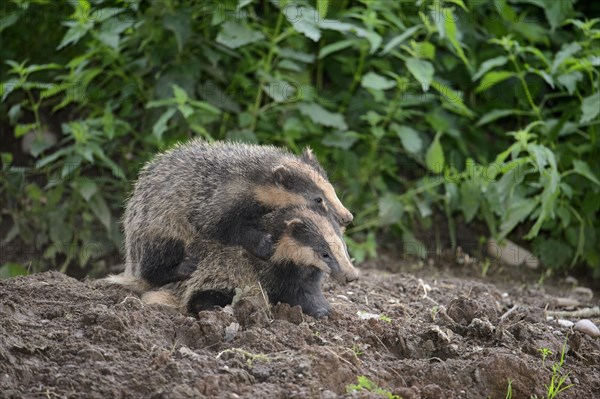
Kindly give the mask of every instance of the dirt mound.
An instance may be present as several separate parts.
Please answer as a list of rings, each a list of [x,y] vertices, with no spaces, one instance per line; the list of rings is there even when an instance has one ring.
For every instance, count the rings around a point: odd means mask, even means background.
[[[324,289],[334,311],[331,317],[318,321],[285,304],[274,307],[267,318],[251,318],[252,306],[201,312],[198,318],[182,315],[166,307],[142,305],[138,297],[120,288],[93,282],[81,282],[56,272],[0,281],[0,398],[108,398],[131,397],[156,398],[216,397],[229,398],[294,398],[385,397],[389,392],[405,399],[505,398],[510,380],[513,398],[546,397],[552,374],[551,366],[559,361],[563,343],[567,342],[565,361],[560,372],[572,386],[557,398],[600,398],[600,341],[546,321],[543,308],[557,300],[539,291],[518,288],[504,293],[489,284],[450,278],[437,280],[419,279],[411,275],[366,270],[360,280],[343,288],[328,281]],[[542,361],[542,347],[553,352]]]

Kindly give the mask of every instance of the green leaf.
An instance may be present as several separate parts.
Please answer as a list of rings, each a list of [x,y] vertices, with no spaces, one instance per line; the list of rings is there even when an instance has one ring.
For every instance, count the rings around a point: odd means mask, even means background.
[[[381,197],[378,202],[379,210],[379,226],[387,226],[392,225],[400,221],[402,217],[403,213],[403,207],[397,195],[388,193]]]
[[[345,39],[347,40],[338,41],[328,45],[320,49],[318,57],[319,59],[323,59],[329,55],[347,48],[356,45],[358,39]]]
[[[298,7],[291,7],[291,10],[283,10],[284,14],[295,30],[315,42],[319,41],[321,34],[318,23],[320,19],[318,12],[313,7],[300,6]]]
[[[515,76],[515,72],[505,71],[492,71],[485,74],[483,78],[479,85],[474,91],[478,93],[484,91],[501,82],[505,80]]]
[[[589,122],[596,118],[600,112],[600,92],[596,92],[596,93],[589,96],[583,99],[581,107],[582,114],[581,118],[579,122],[580,124],[584,124]]]
[[[163,16],[163,26],[174,33],[176,40],[179,53],[181,53],[185,44],[191,36],[192,32],[190,25],[191,16],[183,10],[181,10],[175,14],[168,14]]]
[[[542,240],[540,244],[536,248],[541,260],[545,266],[553,268],[564,267],[568,265],[570,260],[573,255],[573,249],[563,241],[561,241],[551,238]]]
[[[537,201],[517,197],[511,201],[508,205],[506,214],[502,215],[502,222],[500,228],[499,238],[501,239],[506,237],[518,224],[525,220],[537,206]]]
[[[385,55],[411,37],[414,33],[418,31],[421,27],[420,25],[416,25],[405,30],[404,32],[390,40],[384,47],[380,54],[381,55]]]
[[[234,49],[265,39],[264,35],[260,32],[247,27],[233,20],[228,20],[222,25],[221,30],[216,39],[217,43],[221,44],[229,48]]]
[[[0,268],[0,279],[6,279],[22,275],[27,275],[28,273],[26,268],[20,264],[9,262],[3,264]]]
[[[462,8],[465,12],[467,12],[469,11],[465,5],[463,1],[464,0],[446,0],[446,2],[451,3],[453,3],[457,5]]]
[[[187,102],[188,98],[186,91],[179,86],[175,84],[172,87],[175,99],[178,104],[183,104]]]
[[[442,8],[442,16],[444,23],[445,34],[446,34],[449,40],[460,59],[461,59],[470,72],[472,68],[465,54],[460,42],[462,34],[459,30],[456,24],[457,19],[454,13],[452,8]]]
[[[342,130],[347,130],[347,125],[342,114],[337,113],[333,113],[327,110],[318,104],[314,103],[301,103],[297,105],[300,113],[309,118],[315,123],[324,126],[333,127]]]
[[[5,82],[0,83],[0,93],[2,96],[1,100],[3,103],[8,96],[8,95],[15,90],[21,89],[23,88],[21,84],[18,79],[14,78],[12,78]]]
[[[14,129],[14,137],[16,138],[20,138],[25,135],[36,130],[38,124],[34,123],[30,123],[28,124],[17,124]]]
[[[100,31],[97,35],[98,39],[105,44],[115,50],[117,50],[119,45],[120,39],[120,37],[118,33],[107,31]]]
[[[514,115],[520,110],[508,109],[501,110],[493,110],[483,115],[479,120],[475,126],[482,126],[486,124],[501,118],[508,116]]]
[[[422,150],[423,144],[420,133],[408,126],[401,126],[393,122],[390,127],[396,134],[400,138],[402,145],[406,151],[412,154],[418,154]]]
[[[317,0],[317,9],[321,18],[325,18],[327,14],[329,4],[329,0]]]
[[[273,81],[269,83],[263,87],[263,91],[272,99],[276,102],[287,102],[297,100],[297,91],[295,87],[291,84],[283,80]]]
[[[574,171],[580,175],[585,177],[598,185],[600,185],[600,181],[595,175],[589,166],[585,161],[581,160],[573,160],[573,163]]]
[[[84,24],[80,24],[76,22],[71,21],[64,24],[70,27],[61,41],[61,42],[55,50],[59,50],[67,46],[72,44],[76,44],[82,37],[86,35],[89,30],[93,27],[93,22],[88,22]]]
[[[23,114],[20,104],[13,104],[8,112],[9,121],[10,125],[15,125]]]
[[[166,98],[164,99],[154,100],[147,103],[145,107],[147,109],[160,107],[172,105],[176,105],[178,101],[174,98]]]
[[[188,102],[193,106],[198,109],[205,111],[211,114],[217,115],[221,114],[221,110],[209,103],[204,101],[199,101],[190,99]]]
[[[99,221],[103,224],[107,231],[111,231],[111,224],[112,218],[110,210],[105,200],[100,193],[94,194],[89,202],[90,208]]]
[[[343,150],[348,150],[359,140],[360,136],[358,133],[351,131],[335,131],[331,133],[326,133],[322,140],[322,144],[328,147],[332,147],[339,148]]]
[[[426,164],[429,170],[435,173],[440,173],[444,170],[445,160],[443,150],[441,145],[440,140],[441,133],[437,133],[435,137],[427,151],[425,158]]]
[[[98,189],[97,185],[91,180],[87,178],[81,178],[76,181],[76,186],[79,193],[84,198],[86,202],[89,202],[92,196],[97,193]]]
[[[471,179],[464,182],[460,185],[460,194],[461,198],[460,203],[461,210],[462,210],[465,217],[465,221],[468,223],[473,220],[478,211],[480,206],[481,190],[478,183]]]
[[[463,93],[452,89],[452,88],[437,81],[432,81],[432,87],[441,94],[442,101],[442,105],[453,112],[468,118],[470,119],[475,116],[474,112],[469,109],[463,102]]]
[[[500,56],[490,59],[489,59],[482,63],[479,69],[476,74],[472,77],[472,81],[475,81],[481,78],[485,74],[492,69],[496,67],[505,65],[508,61],[508,58],[504,56]]]
[[[416,42],[412,41],[411,44],[416,54],[418,59],[426,59],[435,60],[436,48],[434,45],[428,42]]]
[[[386,78],[373,72],[369,72],[363,76],[361,84],[364,88],[380,90],[385,90],[390,89],[396,87],[396,81],[392,80]]]
[[[175,108],[170,108],[163,113],[156,122],[153,127],[152,132],[155,137],[161,141],[163,133],[167,130],[167,124],[171,117],[175,114],[176,110]]]
[[[583,74],[579,72],[575,71],[576,72],[572,72],[565,74],[561,75],[556,79],[560,84],[567,89],[568,93],[572,95],[576,91],[577,83],[583,79]]]
[[[543,8],[547,19],[551,26],[552,32],[558,27],[568,18],[572,15],[573,11],[573,5],[572,1],[551,1],[546,3]]]
[[[185,104],[182,104],[177,107],[177,108],[181,113],[186,120],[194,113],[194,109],[189,105]]]
[[[315,55],[299,51],[288,48],[279,49],[278,54],[280,57],[297,61],[308,64],[313,63],[315,59]]]
[[[582,48],[580,44],[576,42],[573,42],[568,44],[563,44],[561,50],[556,54],[551,70],[552,74],[555,74],[558,69],[562,64],[562,63],[573,55],[579,52]]]
[[[349,23],[326,19],[318,23],[318,27],[322,29],[334,30],[343,33],[350,32],[361,38],[365,38],[369,42],[370,46],[370,53],[373,54],[381,44],[382,38],[380,35],[373,31],[364,29],[358,26]]]
[[[411,57],[406,60],[406,65],[409,71],[417,80],[422,85],[423,91],[427,92],[433,79],[434,72],[434,68],[432,64],[425,60],[416,59]]]
[[[542,70],[534,69],[529,69],[529,72],[536,74],[544,79],[549,86],[554,89],[555,87],[554,81],[551,75],[550,75],[546,72]]]

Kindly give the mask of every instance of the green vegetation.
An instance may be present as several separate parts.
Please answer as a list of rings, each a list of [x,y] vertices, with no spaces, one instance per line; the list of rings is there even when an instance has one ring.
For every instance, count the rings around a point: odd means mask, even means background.
[[[397,395],[392,394],[391,392],[378,386],[372,381],[365,376],[358,376],[357,381],[358,379],[358,384],[350,384],[346,386],[346,390],[348,393],[355,392],[359,392],[364,390],[375,394],[387,399],[403,399]]]
[[[548,385],[543,385],[547,388],[547,393],[545,399],[556,399],[560,393],[574,386],[574,384],[564,385],[569,374],[570,373],[562,374],[562,368],[564,364],[567,344],[567,339],[565,339],[561,352],[559,361],[552,364],[551,368],[552,372],[551,379]],[[545,368],[547,358],[552,355],[552,351],[548,348],[541,348],[537,350],[541,353],[542,359],[542,363]],[[513,394],[512,385],[513,380],[509,379],[507,388],[506,399],[511,399]],[[529,399],[542,399],[535,395],[531,395]]]
[[[482,223],[494,238],[524,239],[550,269],[584,265],[599,275],[600,139],[600,20],[587,18],[600,14],[598,3],[569,0],[504,0],[488,1],[446,0],[400,1],[229,1],[129,0],[83,1],[14,0],[1,3],[0,124],[2,128],[0,198],[2,254],[2,276],[53,268],[95,274],[118,262],[122,239],[118,223],[124,201],[139,168],[154,153],[191,137],[271,143],[297,151],[310,144],[327,167],[345,204],[356,213],[355,225],[347,231],[350,248],[358,261],[376,255],[376,233],[393,232],[405,243],[407,252],[422,257],[433,251],[415,238],[416,227],[431,228],[434,212],[447,215],[450,241],[456,245],[456,224]]]
[[[574,384],[564,385],[569,373],[563,374],[562,369],[565,361],[565,355],[567,343],[567,339],[565,339],[561,352],[559,361],[554,363],[551,367],[552,373],[551,379],[548,385],[545,385],[547,392],[547,399],[553,399],[557,397],[560,393],[574,386]],[[541,351],[542,351],[543,361],[545,363],[544,349],[548,348],[542,348]],[[551,354],[551,351],[547,350],[547,354]]]
[[[512,399],[512,380],[508,379],[507,384],[508,382],[506,397],[505,395],[505,399]]]

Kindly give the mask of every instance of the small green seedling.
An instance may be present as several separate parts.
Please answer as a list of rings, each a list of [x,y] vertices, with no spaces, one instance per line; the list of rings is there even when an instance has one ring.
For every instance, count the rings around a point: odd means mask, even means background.
[[[513,380],[509,379],[507,379],[508,384],[507,391],[505,398],[506,399],[512,399],[512,384]]]
[[[562,348],[559,362],[552,365],[552,375],[551,380],[549,385],[546,385],[547,391],[547,398],[552,399],[557,398],[558,394],[568,389],[575,384],[563,385],[568,377],[570,373],[568,372],[562,376],[561,370],[565,360],[565,355],[567,342],[566,338]]]
[[[381,315],[380,315],[379,319],[386,322],[391,323],[392,321],[393,320],[389,317],[383,314]]]
[[[358,357],[364,355],[364,353],[357,344],[353,344],[352,349],[352,351],[356,357]]]
[[[552,351],[548,348],[541,348],[537,350],[541,353],[542,357],[542,361],[544,368],[546,359],[549,355],[552,355]]]
[[[350,384],[346,386],[347,393],[365,391],[371,392],[380,395],[384,398],[389,399],[402,399],[400,396],[392,394],[389,390],[384,389],[380,387],[375,383],[363,375],[364,376],[357,376],[358,384]]]

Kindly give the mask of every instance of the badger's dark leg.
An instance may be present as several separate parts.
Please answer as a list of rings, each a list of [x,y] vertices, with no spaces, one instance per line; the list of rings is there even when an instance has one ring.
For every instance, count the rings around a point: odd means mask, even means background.
[[[241,246],[251,254],[256,257],[262,260],[266,260],[270,258],[274,249],[274,245],[271,234],[264,232],[262,232],[252,227],[246,226],[241,226],[233,236],[232,244]]]
[[[180,240],[172,239],[161,239],[152,241],[146,244],[142,252],[140,263],[141,276],[153,285],[160,286],[173,282],[187,279],[195,271],[198,264],[198,259],[185,256],[185,244]]]
[[[271,235],[260,228],[260,220],[269,210],[254,200],[248,198],[239,200],[237,205],[226,212],[216,225],[216,229],[213,233],[215,238],[222,243],[231,246],[240,246],[257,258],[263,260],[270,258],[274,250],[274,243]],[[190,217],[191,223],[197,226],[201,221],[197,220],[197,216],[193,213]]]
[[[272,288],[269,293],[270,299],[272,303],[282,302],[287,303],[293,306],[298,305],[302,307],[303,312],[317,318],[329,315],[331,307],[322,292],[321,283],[323,272],[315,268],[310,268],[300,267],[293,265],[276,265],[270,269],[271,276],[265,276],[264,284]]]
[[[215,306],[223,307],[232,303],[235,294],[234,291],[228,291],[209,290],[205,291],[199,291],[193,294],[187,304],[187,309],[189,313],[197,315],[198,312],[205,310],[212,310]]]

